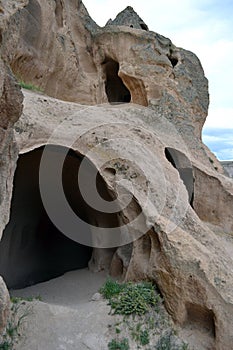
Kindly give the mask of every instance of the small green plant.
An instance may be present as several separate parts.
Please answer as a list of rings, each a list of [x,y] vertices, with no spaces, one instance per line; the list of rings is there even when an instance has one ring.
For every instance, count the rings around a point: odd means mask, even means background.
[[[109,278],[108,278],[104,285],[100,290],[100,292],[108,301],[111,308],[112,315],[118,315],[116,319],[117,321],[113,329],[115,332],[116,339],[113,339],[108,345],[108,350],[125,350],[129,349],[129,344],[128,339],[119,340],[119,334],[123,335],[125,330],[128,331],[129,336],[135,349],[153,350],[152,349],[149,345],[155,342],[158,344],[153,344],[153,349],[156,350],[188,350],[188,345],[183,342],[179,338],[177,333],[166,315],[164,307],[162,305],[162,299],[152,283],[148,282],[132,283],[130,282],[121,284]]]
[[[31,302],[35,300],[43,301],[42,300],[42,298],[39,294],[38,296],[22,297],[15,297],[11,296],[11,302],[14,304],[16,304],[24,301]]]
[[[115,281],[110,278],[108,278],[103,286],[102,288],[101,286],[100,292],[104,297],[105,299],[109,299],[108,300],[117,295],[124,289],[125,284],[121,284],[116,281]]]
[[[152,307],[157,307],[160,300],[160,297],[155,292],[154,288],[152,284],[147,282],[140,282],[142,283],[135,284],[129,283],[125,284],[121,291],[114,297],[109,300],[109,303],[115,314],[126,315],[136,314],[139,315],[145,314]]]
[[[188,350],[189,347],[187,343],[183,343],[181,349],[182,350]]]
[[[133,329],[131,333],[132,339],[134,339],[136,342],[137,343],[143,346],[149,344],[150,340],[149,332],[148,329],[144,329],[144,330],[141,329],[142,325],[141,323],[137,323],[135,328]]]
[[[42,92],[42,90],[38,87],[36,86],[31,83],[25,83],[24,81],[20,80],[19,83],[20,86],[25,89],[35,91]]]
[[[115,339],[114,339],[110,342],[108,344],[108,349],[111,350],[129,350],[129,343],[127,338],[123,338],[125,339],[119,341]]]
[[[162,335],[159,340],[156,347],[156,350],[172,350],[171,337],[171,333],[167,333],[163,335]]]
[[[30,311],[29,307],[25,307],[25,302],[23,301],[19,298],[13,298],[13,300],[11,306],[11,311],[10,315],[5,332],[1,338],[0,343],[0,350],[13,350],[14,346],[17,341],[17,339],[20,335],[20,329],[23,322],[28,315]]]
[[[121,329],[117,327],[116,326],[115,332],[116,330],[116,334],[119,334],[121,331]]]
[[[11,350],[12,349],[11,344],[7,341],[5,341],[1,343],[0,346],[0,350]]]
[[[148,343],[149,345],[150,340],[149,333],[147,329],[146,330],[142,330],[139,334],[139,343],[143,346],[147,345]]]

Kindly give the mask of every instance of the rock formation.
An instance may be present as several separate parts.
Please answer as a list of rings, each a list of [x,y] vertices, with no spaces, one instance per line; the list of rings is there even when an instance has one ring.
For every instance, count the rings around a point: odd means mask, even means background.
[[[229,177],[233,178],[233,161],[221,161],[221,163],[225,171],[226,175],[231,176]]]
[[[148,31],[149,30],[148,27],[144,22],[138,15],[134,10],[132,7],[128,6],[125,10],[118,14],[114,21],[113,22],[110,18],[106,25],[126,26],[137,29],[140,29]]]
[[[15,127],[16,146],[13,141],[12,126],[21,113],[21,95],[10,74],[3,76],[1,94],[2,132],[8,135],[7,142],[0,142],[3,148],[1,168],[1,198],[2,228],[6,225],[9,215],[9,205],[18,148],[21,155],[43,149],[46,144],[57,145],[76,152],[81,163],[84,157],[88,158],[93,172],[98,169],[104,198],[118,198],[121,208],[116,215],[94,210],[84,205],[79,209],[92,227],[91,239],[94,248],[90,267],[96,270],[108,266],[112,275],[131,280],[148,279],[155,282],[163,295],[167,310],[185,331],[191,330],[200,343],[198,349],[230,350],[232,342],[233,280],[232,260],[233,244],[233,181],[225,176],[221,165],[201,140],[201,133],[208,110],[208,83],[198,58],[192,53],[177,47],[168,39],[156,33],[150,32],[144,22],[129,7],[102,29],[91,20],[81,0],[32,0],[15,2],[19,6],[4,25],[2,32],[2,56],[17,78],[40,87],[45,94],[24,91],[24,111]],[[123,236],[108,237],[108,243],[98,227],[112,228],[116,226],[127,228]],[[47,162],[47,188],[56,192],[53,174],[55,163],[50,167]],[[7,307],[2,310],[4,292],[0,287],[0,323]],[[26,234],[22,222],[22,230],[18,233],[22,239]],[[130,203],[126,203],[129,193],[133,193]]]
[[[17,7],[21,7],[25,5],[26,1],[16,2],[13,1],[10,3],[6,1],[1,1],[0,4],[0,171],[0,215],[1,219],[0,226],[0,237],[2,236],[2,232],[9,219],[10,209],[10,203],[13,181],[14,172],[16,165],[17,156],[18,152],[15,144],[13,132],[13,124],[20,116],[22,112],[22,107],[23,96],[13,75],[9,67],[4,62],[2,59],[2,35],[8,24],[9,19],[17,9]],[[6,323],[7,319],[7,315],[9,311],[9,296],[5,285],[1,277],[0,280],[0,334]]]

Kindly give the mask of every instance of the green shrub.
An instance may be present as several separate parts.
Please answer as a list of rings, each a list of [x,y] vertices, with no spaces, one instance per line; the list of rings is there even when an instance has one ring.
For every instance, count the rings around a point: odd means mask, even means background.
[[[20,80],[19,83],[20,86],[25,89],[35,91],[42,92],[42,90],[38,87],[36,86],[31,83],[25,83],[24,81]]]
[[[128,315],[135,314],[140,315],[144,314],[149,311],[152,306],[155,307],[159,304],[160,298],[155,292],[153,285],[151,283],[143,282],[142,283],[136,284],[129,283],[124,285],[121,291],[114,297],[109,300],[109,303],[115,314]]]
[[[141,328],[142,324],[140,323],[138,323],[134,329],[133,329],[131,333],[132,339],[134,339],[136,342],[137,343],[143,346],[149,344],[150,340],[149,332],[148,329],[146,329],[142,330]]]
[[[104,298],[108,299],[108,300],[117,295],[123,290],[125,285],[123,284],[118,283],[118,282],[113,280],[109,278],[108,278],[103,286],[102,288],[101,286],[100,292],[104,297]]]
[[[111,350],[129,350],[129,343],[127,338],[122,339],[124,340],[119,341],[115,339],[114,339],[110,342],[108,344],[108,349]]]
[[[20,332],[21,326],[23,323],[25,319],[29,314],[31,311],[29,307],[24,305],[26,303],[19,298],[12,298],[11,311],[10,315],[5,332],[1,337],[0,344],[0,350],[12,350],[16,347],[14,347],[17,342],[18,337],[20,337]]]
[[[11,344],[7,341],[4,341],[4,342],[0,344],[0,350],[11,350],[12,348]]]
[[[42,301],[42,298],[39,294],[38,296],[22,297],[15,297],[11,296],[11,300],[12,304],[16,304],[24,301],[31,302],[36,300],[41,301]]]

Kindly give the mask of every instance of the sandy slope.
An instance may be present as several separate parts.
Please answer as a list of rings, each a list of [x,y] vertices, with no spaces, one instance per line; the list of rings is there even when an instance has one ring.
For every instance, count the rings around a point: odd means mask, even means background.
[[[108,315],[109,309],[105,301],[101,300],[97,301],[90,301],[93,295],[105,281],[106,277],[105,273],[92,273],[86,269],[70,272],[58,278],[21,290],[13,291],[11,295],[23,297],[36,296],[40,295],[43,302],[37,301],[28,304],[30,311],[24,325],[23,335],[15,349],[20,350],[85,350],[89,349],[98,350],[107,349],[108,337],[107,339],[108,325],[112,323],[111,316]]]

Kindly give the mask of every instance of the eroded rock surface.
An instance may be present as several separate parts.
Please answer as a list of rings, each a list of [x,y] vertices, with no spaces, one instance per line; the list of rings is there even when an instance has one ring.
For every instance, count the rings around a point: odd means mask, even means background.
[[[134,10],[131,6],[128,6],[126,9],[119,13],[115,19],[114,20],[110,19],[109,20],[106,25],[129,26],[127,27],[129,27],[137,29],[144,30],[148,31],[149,30],[147,25],[145,23]]]
[[[156,111],[176,123],[178,128],[184,131],[184,135],[190,140],[193,136],[193,131],[199,138],[207,114],[208,106],[208,96],[207,81],[205,77],[199,60],[193,53],[177,47],[168,39],[156,33],[125,26],[124,18],[133,17],[138,24],[141,20],[131,8],[126,8],[112,24],[102,28],[98,27],[90,18],[82,2],[78,0],[60,1],[31,0],[26,7],[18,11],[11,19],[9,27],[3,35],[4,58],[8,61],[13,71],[18,78],[39,87],[51,96],[65,100],[92,105],[107,102],[131,102],[146,106],[151,106]],[[118,86],[118,93],[113,89]]]
[[[10,204],[12,189],[14,171],[16,166],[17,150],[14,139],[13,130],[13,124],[18,119],[22,112],[22,107],[23,96],[15,79],[9,67],[4,62],[1,57],[2,51],[2,34],[6,28],[10,16],[13,15],[17,8],[16,6],[23,6],[27,1],[22,1],[18,3],[13,1],[10,3],[6,1],[1,1],[0,4],[0,215],[1,219],[0,224],[0,237],[2,236],[2,232],[9,218],[10,212]],[[0,278],[0,333],[6,325],[9,309],[9,296],[6,287],[2,278]]]
[[[103,28],[98,27],[90,18],[82,2],[77,0],[57,1],[31,0],[20,5],[9,18],[9,25],[4,24],[2,35],[2,55],[18,78],[42,88],[46,94],[24,91],[25,100],[23,114],[15,126],[16,146],[12,134],[12,126],[21,113],[22,98],[12,76],[2,63],[0,86],[2,134],[6,141],[2,141],[1,190],[2,230],[8,219],[12,184],[17,154],[16,145],[22,154],[49,144],[62,146],[73,150],[81,158],[86,156],[97,169],[112,198],[118,198],[123,207],[117,218],[119,225],[127,228],[127,233],[112,245],[112,236],[106,244],[93,228],[93,244],[95,248],[90,265],[95,271],[109,266],[113,275],[132,280],[149,279],[156,282],[164,298],[167,309],[175,321],[183,327],[184,333],[193,335],[199,342],[198,349],[231,349],[233,321],[233,259],[233,184],[231,179],[224,176],[221,165],[201,141],[201,132],[208,110],[208,83],[198,58],[192,53],[177,47],[168,39],[156,33],[127,25],[125,19],[129,11],[137,24],[142,20],[129,7],[114,21]],[[91,216],[96,227],[107,227],[104,213]],[[130,203],[125,206],[126,194],[134,193]],[[112,247],[119,247],[113,252]]]
[[[135,105],[92,107],[86,110],[80,105],[66,103],[25,91],[25,102],[24,115],[16,125],[17,143],[22,153],[47,143],[53,130],[58,130],[55,136],[56,143],[69,147],[72,139],[72,148],[90,159],[99,170],[111,192],[118,193],[115,181],[126,180],[125,187],[129,189],[129,183],[133,184],[136,194],[137,205],[143,209],[143,219],[136,223],[128,224],[129,235],[134,236],[133,250],[128,260],[128,253],[120,250],[114,255],[111,268],[113,275],[121,275],[130,280],[150,279],[156,281],[165,299],[167,308],[175,320],[188,332],[189,329],[196,334],[200,334],[200,349],[225,349],[231,341],[232,313],[232,272],[229,268],[232,264],[232,242],[229,238],[232,232],[232,182],[209,167],[205,169],[181,138],[175,127],[160,115],[155,114],[153,110]],[[186,156],[193,168],[194,184],[194,201],[190,204],[190,197],[184,183],[181,179],[181,170]],[[181,155],[179,172],[167,158],[165,150],[167,145]],[[122,211],[122,216],[130,221],[136,211],[136,207],[134,203]],[[135,142],[138,147],[135,152],[135,163],[130,162],[133,143],[135,151]],[[145,206],[146,196],[145,191],[149,189],[153,192],[149,196],[149,204]],[[222,199],[223,203],[211,202],[211,195]],[[217,221],[212,220],[211,209],[214,204]],[[90,149],[97,147],[105,152],[90,153]],[[229,210],[223,214],[224,202],[228,204]],[[203,150],[197,151],[203,158]],[[143,231],[148,233],[139,239]],[[103,155],[106,163],[102,167]],[[57,128],[62,122],[62,128]],[[146,171],[146,177],[141,171]],[[108,155],[112,160],[107,161]],[[205,199],[201,198],[204,192]],[[203,178],[198,177],[199,172]],[[215,189],[211,187],[213,182]]]

